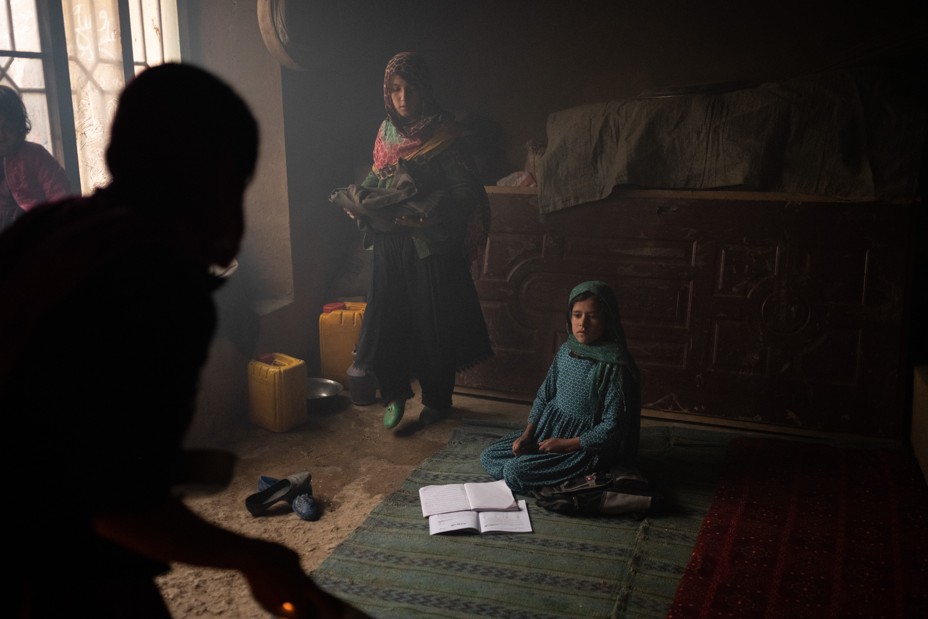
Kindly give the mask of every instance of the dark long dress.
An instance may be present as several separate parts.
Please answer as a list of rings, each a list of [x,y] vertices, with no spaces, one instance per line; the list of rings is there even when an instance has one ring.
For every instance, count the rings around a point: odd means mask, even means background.
[[[422,403],[437,410],[451,407],[455,374],[492,356],[493,352],[470,270],[471,262],[466,250],[467,230],[472,217],[485,207],[486,195],[465,152],[453,145],[436,155],[419,157],[405,162],[422,195],[441,190],[445,195],[435,212],[435,224],[423,228],[407,227],[387,232],[364,227],[365,245],[373,249],[372,276],[355,364],[376,374],[384,403],[412,398],[411,380],[418,379],[422,390]],[[368,187],[390,188],[395,177],[380,178],[372,172],[362,184]]]

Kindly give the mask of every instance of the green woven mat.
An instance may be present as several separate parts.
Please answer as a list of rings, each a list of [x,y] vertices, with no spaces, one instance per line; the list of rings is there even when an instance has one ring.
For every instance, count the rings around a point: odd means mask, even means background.
[[[398,490],[373,509],[368,517],[312,575],[319,585],[376,618],[468,617],[518,618],[665,617],[688,560],[704,515],[710,504],[729,438],[727,434],[666,427],[649,427],[642,429],[641,470],[667,498],[667,506],[658,513],[640,521],[630,517],[571,517],[545,511],[527,497],[534,532],[525,534],[459,535],[429,535],[427,520],[422,517],[417,488],[423,485],[490,480],[478,461],[483,447],[512,428],[465,424],[456,429],[448,445],[416,468]]]

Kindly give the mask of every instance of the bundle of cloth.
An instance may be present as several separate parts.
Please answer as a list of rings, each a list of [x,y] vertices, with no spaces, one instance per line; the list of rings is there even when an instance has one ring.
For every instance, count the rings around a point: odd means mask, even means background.
[[[435,208],[446,193],[442,190],[435,190],[425,194],[420,194],[418,186],[406,167],[405,162],[401,159],[397,165],[394,184],[390,188],[368,187],[357,184],[353,184],[333,190],[329,197],[329,201],[359,217],[366,217],[369,225],[380,231],[389,232],[404,226],[424,227],[438,223]]]

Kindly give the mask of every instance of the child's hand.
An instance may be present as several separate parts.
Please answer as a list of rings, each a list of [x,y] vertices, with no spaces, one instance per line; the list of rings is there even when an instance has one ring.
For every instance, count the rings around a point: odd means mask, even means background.
[[[512,449],[513,453],[517,455],[536,451],[537,446],[533,436],[529,435],[522,435],[513,442]]]
[[[543,440],[538,444],[538,448],[541,452],[548,453],[567,453],[577,451],[581,448],[579,438],[575,437],[570,439],[558,438],[551,438]]]

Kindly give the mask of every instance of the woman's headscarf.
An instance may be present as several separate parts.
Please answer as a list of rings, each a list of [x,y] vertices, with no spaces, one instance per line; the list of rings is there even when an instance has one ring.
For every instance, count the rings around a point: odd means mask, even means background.
[[[449,131],[453,119],[436,101],[433,94],[430,74],[423,58],[415,52],[402,52],[395,55],[388,63],[384,73],[383,96],[387,120],[381,126],[375,142],[373,167],[375,171],[388,171],[395,167],[400,158],[407,159],[422,148],[424,144],[441,131]],[[419,90],[422,102],[421,117],[410,122],[403,119],[393,105],[390,86],[393,75],[399,75]]]
[[[617,300],[613,290],[605,282],[598,280],[590,280],[577,285],[570,292],[568,301],[566,326],[568,335],[567,344],[571,352],[578,356],[601,361],[592,395],[597,403],[601,401],[610,382],[616,378],[619,366],[626,366],[635,381],[639,381],[639,372],[636,364],[628,349]],[[584,344],[578,341],[572,333],[571,316],[572,307],[577,298],[584,293],[590,293],[597,298],[606,314],[606,324],[603,336],[593,344]]]

